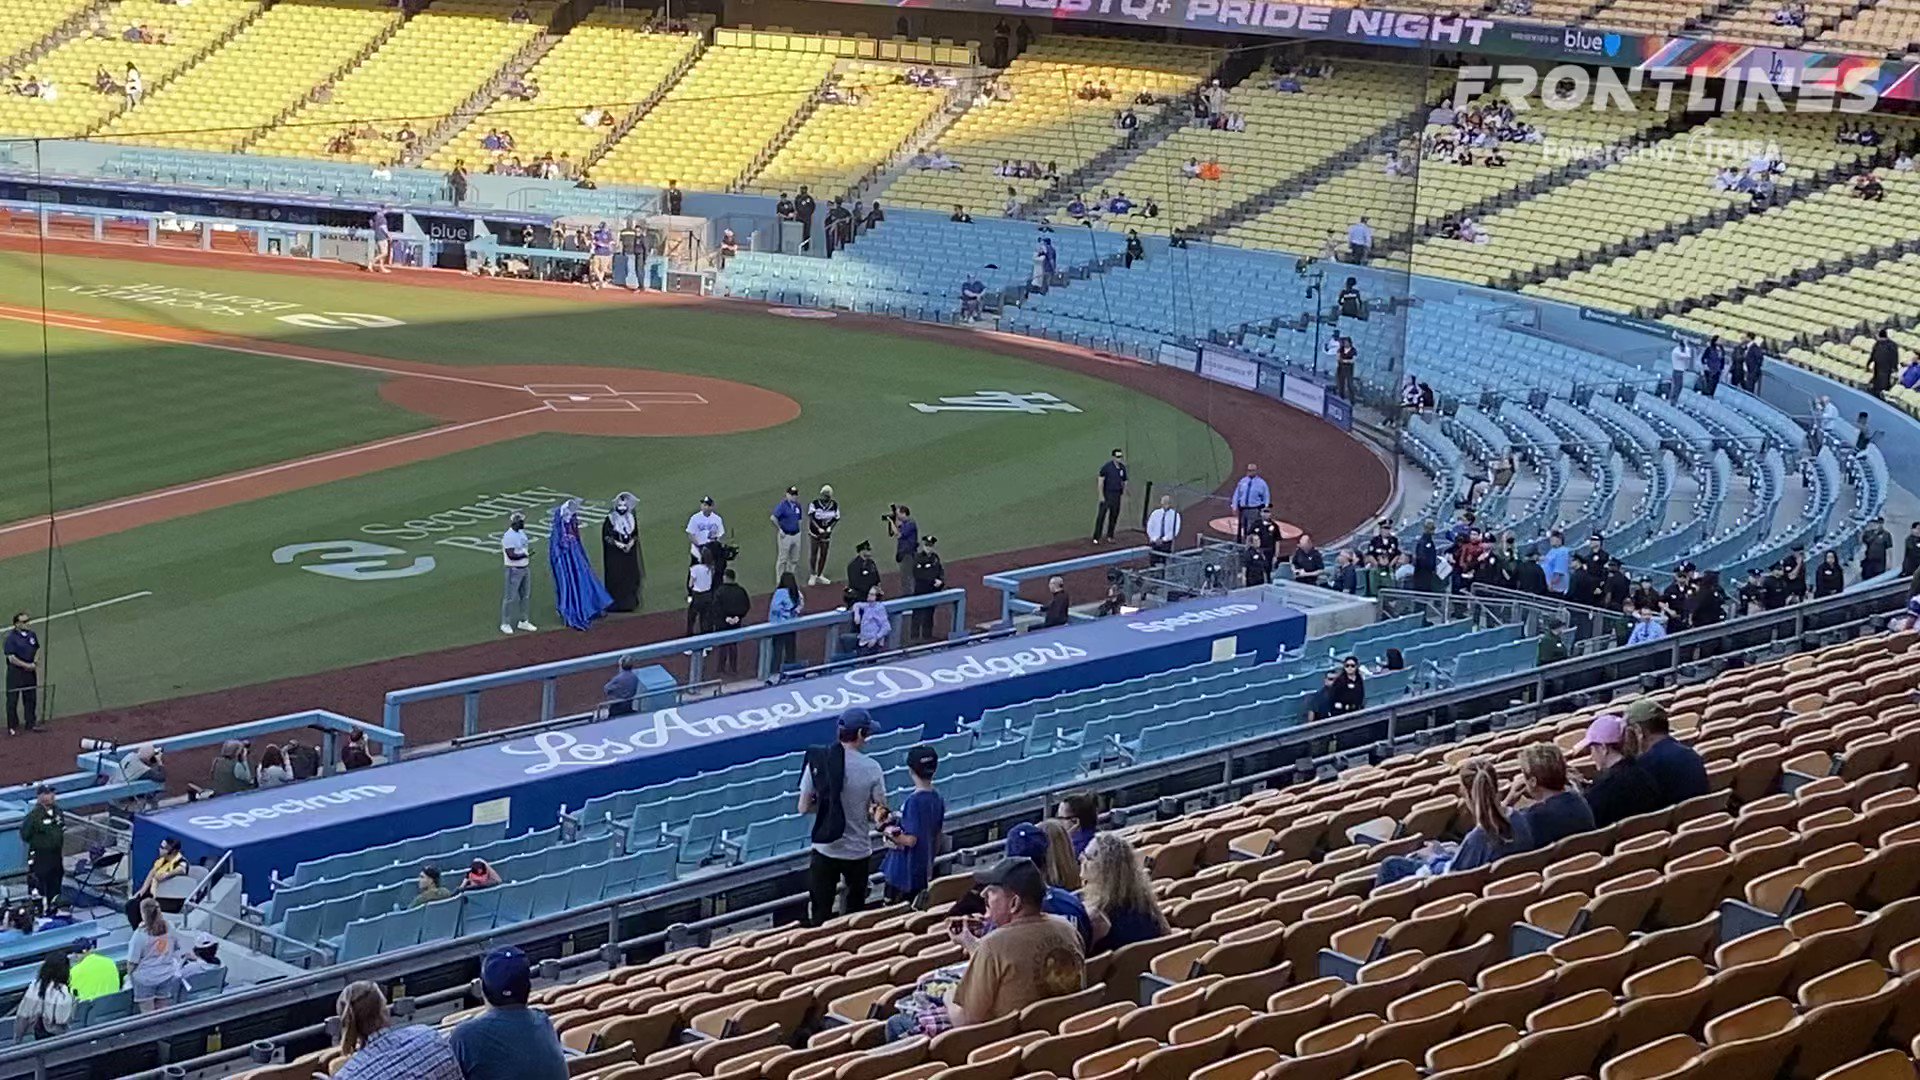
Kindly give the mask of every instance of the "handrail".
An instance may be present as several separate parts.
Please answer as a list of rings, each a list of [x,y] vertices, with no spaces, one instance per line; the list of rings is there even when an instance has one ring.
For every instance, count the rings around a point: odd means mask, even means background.
[[[1017,597],[1020,586],[1026,581],[1041,580],[1054,576],[1146,559],[1151,555],[1151,548],[1142,546],[1116,550],[986,575],[982,579],[982,585],[999,590],[1003,594],[998,626],[1011,626],[1015,611],[1026,605],[1026,610],[1033,610],[1032,604]]]
[[[1222,769],[1225,779],[1202,790],[1248,784],[1272,774],[1236,774],[1234,765],[1273,751],[1383,728],[1387,744],[1396,746],[1411,733],[1403,718],[1430,713],[1447,725],[1462,723],[1458,709],[1475,702],[1523,700],[1527,709],[1603,689],[1626,689],[1647,675],[1676,672],[1703,659],[1771,648],[1781,640],[1804,641],[1810,632],[1831,633],[1875,621],[1905,601],[1906,582],[1892,580],[1874,588],[1729,620],[1714,626],[1683,631],[1658,640],[1455,687],[1185,755],[1117,769],[1081,781],[1077,786],[1104,792],[1137,789],[1156,780],[1184,776],[1209,766]],[[94,1057],[117,1040],[162,1041],[275,1006],[329,996],[355,979],[396,980],[424,964],[472,959],[501,944],[523,944],[587,930],[603,931],[622,917],[775,881],[799,871],[807,856],[798,852],[523,923],[507,929],[434,943],[242,989],[204,1002],[0,1051],[0,1077],[44,1075],[45,1070]],[[1028,793],[948,816],[949,832],[997,824],[1015,810],[1050,804],[1049,793]],[[1595,683],[1579,683],[1582,674],[1610,676]],[[1477,716],[1481,720],[1513,711],[1505,708]],[[1340,746],[1357,746],[1359,741],[1341,737]],[[734,920],[756,909],[734,910]]]

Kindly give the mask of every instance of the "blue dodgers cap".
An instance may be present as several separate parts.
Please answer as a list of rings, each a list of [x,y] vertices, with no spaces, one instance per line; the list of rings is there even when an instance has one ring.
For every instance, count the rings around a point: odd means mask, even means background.
[[[481,983],[484,997],[490,1005],[523,1005],[528,1001],[531,987],[530,963],[525,953],[518,948],[507,947],[491,951],[484,960],[481,971]]]
[[[1046,859],[1050,845],[1046,834],[1039,826],[1029,823],[1021,823],[1008,832],[1004,846],[1006,856],[1010,858],[1024,858],[1036,861]]]
[[[870,733],[874,730],[874,722],[869,712],[865,709],[856,707],[847,710],[840,714],[838,721],[838,727],[840,731],[849,733],[859,731]]]

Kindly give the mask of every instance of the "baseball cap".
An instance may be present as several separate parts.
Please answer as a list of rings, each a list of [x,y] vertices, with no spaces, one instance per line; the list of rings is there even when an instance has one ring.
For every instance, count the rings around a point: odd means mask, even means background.
[[[530,991],[531,973],[527,956],[519,948],[507,947],[494,950],[484,959],[481,971],[481,981],[483,994],[489,1004],[500,1005],[526,1004]]]
[[[53,793],[57,790],[51,784],[45,783],[40,783],[35,787],[36,794]]]
[[[701,505],[706,506],[710,506],[714,504],[714,499],[710,496],[703,496],[700,502]]]
[[[1634,724],[1642,724],[1652,721],[1665,720],[1667,715],[1665,707],[1657,701],[1650,698],[1640,698],[1631,703],[1626,711],[1625,717],[1628,722]]]
[[[838,721],[839,730],[844,732],[861,731],[871,732],[875,726],[869,711],[855,707],[847,710],[840,714]]]
[[[1591,722],[1584,737],[1573,748],[1577,752],[1596,744],[1614,746],[1618,745],[1624,740],[1626,721],[1618,714],[1601,714]]]
[[[1046,894],[1046,884],[1036,864],[1029,858],[1009,857],[1000,860],[976,872],[974,881],[983,886],[996,886],[1008,889],[1023,899],[1036,905],[1043,900]]]
[[[916,745],[908,750],[906,756],[906,764],[912,772],[931,777],[938,765],[938,754],[933,747],[926,745]]]
[[[1004,851],[1007,857],[1012,858],[1032,860],[1042,859],[1047,856],[1049,844],[1045,832],[1032,823],[1021,823],[1009,831],[1005,839]]]
[[[798,496],[799,492],[797,486],[789,485],[786,489],[786,494]]]
[[[195,949],[205,949],[217,947],[218,941],[211,933],[203,933],[199,934],[195,942]]]

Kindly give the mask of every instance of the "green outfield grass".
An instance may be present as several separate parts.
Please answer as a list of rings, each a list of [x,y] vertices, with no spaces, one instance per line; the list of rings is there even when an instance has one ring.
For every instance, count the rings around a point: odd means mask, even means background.
[[[718,307],[650,308],[557,296],[515,296],[357,280],[181,268],[104,259],[54,258],[45,262],[48,307],[69,313],[292,341],[380,357],[453,365],[554,364],[636,367],[723,377],[775,390],[801,404],[800,418],[760,431],[703,439],[534,436],[68,545],[55,554],[0,562],[11,604],[55,612],[145,590],[153,595],[55,623],[47,631],[60,712],[128,704],[496,638],[499,562],[488,541],[497,519],[432,533],[403,524],[507,492],[566,492],[604,501],[623,488],[638,493],[648,569],[644,606],[662,610],[683,604],[684,522],[701,495],[712,494],[743,550],[742,577],[760,603],[773,582],[769,510],[785,485],[834,484],[848,519],[836,548],[836,577],[860,537],[886,543],[878,519],[888,502],[910,502],[948,561],[1082,536],[1092,525],[1094,472],[1112,446],[1126,446],[1137,480],[1217,482],[1229,467],[1223,442],[1202,423],[1161,402],[1111,383],[996,354],[848,329],[829,321],[767,319]],[[39,327],[0,321],[0,375],[12,389],[8,426],[19,455],[0,483],[0,512],[10,520],[46,511],[46,427],[39,394],[51,372],[54,504],[67,508],[376,439],[433,423],[378,398],[379,374],[68,330],[49,333],[50,368],[42,368]],[[431,557],[432,570],[395,580],[345,581],[273,562],[281,546],[340,539],[389,544],[395,567]],[[1054,393],[1079,413],[917,412],[910,404],[983,390]],[[38,304],[38,260],[0,255],[0,304]],[[323,332],[279,320],[278,315],[326,312],[378,314],[405,326]],[[228,313],[156,302],[157,289],[191,289],[259,302]],[[535,620],[554,625],[542,546],[536,553]]]

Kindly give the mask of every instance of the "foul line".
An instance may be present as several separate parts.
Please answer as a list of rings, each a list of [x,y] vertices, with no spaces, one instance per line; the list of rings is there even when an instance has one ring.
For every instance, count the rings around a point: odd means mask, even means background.
[[[51,522],[55,524],[103,512],[113,511],[290,470],[309,467],[329,461],[375,451],[424,439],[444,436],[457,432],[551,410],[545,404],[493,417],[443,426],[214,478],[189,484],[166,488],[101,504],[60,512],[51,516]],[[0,527],[0,535],[47,526],[50,518],[43,516]]]
[[[92,611],[128,601],[153,595],[150,590],[143,590],[55,614],[44,616],[35,621],[41,623],[49,622],[60,618]]]

